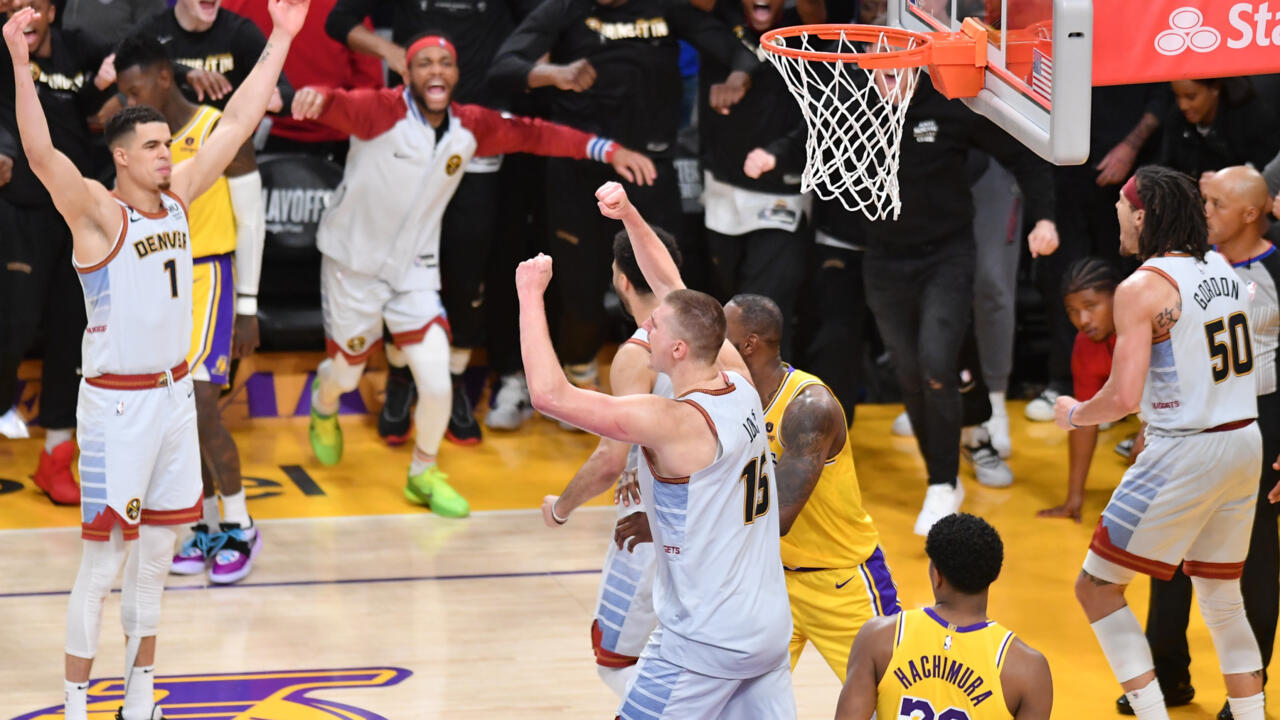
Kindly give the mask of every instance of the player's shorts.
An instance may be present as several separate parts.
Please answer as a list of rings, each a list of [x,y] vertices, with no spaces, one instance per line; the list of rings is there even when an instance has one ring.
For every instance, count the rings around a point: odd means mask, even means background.
[[[202,516],[202,486],[193,381],[184,363],[168,373],[145,375],[106,375],[81,381],[77,411],[77,428],[81,485],[82,537],[87,540],[107,541],[114,525],[120,523],[126,541],[137,538],[139,524],[172,525],[193,523]]]
[[[858,632],[867,621],[874,617],[897,614],[900,610],[897,591],[881,549],[877,547],[864,563],[854,568],[803,571],[787,570],[785,575],[793,622],[793,632],[790,644],[791,668],[795,667],[807,642],[811,641],[843,684],[845,679],[851,646]]]
[[[617,716],[621,720],[713,720],[720,717],[729,720],[795,720],[796,710],[789,665],[784,661],[772,670],[756,678],[728,679],[708,676],[685,669],[661,658],[658,651],[662,631],[659,627],[654,632],[641,657],[636,674],[621,703]]]
[[[631,552],[620,550],[610,536],[597,599],[595,615],[592,625],[592,645],[597,664],[603,667],[616,668],[627,667],[636,663],[657,623],[657,619],[653,604],[653,580],[656,566],[654,544],[650,542],[637,544]],[[619,519],[636,512],[643,512],[642,508],[617,505]]]
[[[1125,474],[1099,519],[1083,569],[1099,579],[1125,585],[1139,572],[1165,581],[1172,577],[1181,561],[1186,575],[1218,579],[1239,579],[1248,550],[1261,468],[1261,437],[1256,423],[1250,422],[1246,427],[1177,437],[1148,434],[1145,448]]]
[[[404,288],[396,289],[382,279],[353,270],[324,255],[321,267],[321,299],[327,350],[330,357],[342,354],[350,364],[364,363],[371,352],[381,343],[384,320],[397,347],[421,342],[432,325],[440,325],[448,334],[449,328],[439,291],[431,288],[426,282],[414,283],[417,274],[410,272]]]
[[[193,380],[208,382],[221,386],[228,386],[235,316],[235,291],[233,253],[195,258],[193,268],[193,309],[192,342],[187,358]]]

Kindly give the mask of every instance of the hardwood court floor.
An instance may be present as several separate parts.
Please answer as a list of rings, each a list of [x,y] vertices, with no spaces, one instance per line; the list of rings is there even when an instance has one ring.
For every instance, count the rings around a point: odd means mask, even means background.
[[[595,675],[587,633],[612,510],[583,509],[564,528],[545,529],[536,510],[543,495],[559,490],[595,444],[591,437],[563,432],[538,417],[517,435],[488,434],[482,446],[444,449],[442,461],[477,512],[470,520],[446,520],[408,504],[400,494],[410,450],[382,447],[369,416],[343,416],[347,453],[343,465],[324,469],[310,457],[304,417],[245,420],[232,397],[229,410],[251,488],[250,510],[261,523],[266,543],[252,576],[235,588],[210,588],[201,577],[170,577],[161,628],[158,691],[166,695],[167,717],[284,720],[319,718],[612,718],[614,698]],[[1071,592],[1096,517],[1124,467],[1110,447],[1135,427],[1132,422],[1103,433],[1089,487],[1085,524],[1035,518],[1035,510],[1062,500],[1065,479],[1065,436],[1050,425],[1024,422],[1021,404],[1012,404],[1015,486],[1004,491],[978,487],[966,469],[968,511],[984,515],[1002,532],[1006,545],[1005,571],[994,587],[990,613],[1048,656],[1055,677],[1055,718],[1110,718],[1119,691]],[[0,442],[0,503],[0,718],[59,718],[65,601],[80,558],[76,509],[54,508],[29,483],[40,440]],[[924,492],[923,469],[912,440],[890,437],[889,426],[899,407],[863,406],[852,433],[861,485],[907,608],[931,603],[922,541],[910,532]],[[119,595],[113,595],[106,607],[99,664],[94,673],[95,720],[108,720],[119,702],[122,643],[118,622]],[[1190,629],[1196,704],[1170,713],[1176,718],[1213,718],[1225,697],[1210,642],[1197,611]],[[810,647],[794,677],[801,718],[830,718],[839,689],[834,676]],[[1139,581],[1129,593],[1138,615],[1145,616],[1146,584]]]

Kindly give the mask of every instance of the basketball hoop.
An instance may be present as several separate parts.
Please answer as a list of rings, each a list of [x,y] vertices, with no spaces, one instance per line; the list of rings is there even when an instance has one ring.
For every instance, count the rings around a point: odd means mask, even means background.
[[[776,66],[801,109],[807,126],[806,165],[802,178],[801,191],[813,190],[822,200],[838,199],[847,210],[862,212],[869,220],[897,219],[901,209],[898,182],[900,147],[905,118],[922,67],[929,66],[934,85],[948,97],[973,97],[982,89],[986,54],[986,30],[979,23],[966,21],[963,33],[920,33],[899,28],[870,25],[805,25],[768,30],[760,39],[760,55]]]

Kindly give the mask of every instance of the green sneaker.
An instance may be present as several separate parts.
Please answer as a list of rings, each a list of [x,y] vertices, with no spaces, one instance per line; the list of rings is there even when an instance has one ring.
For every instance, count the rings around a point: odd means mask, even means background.
[[[429,507],[436,514],[444,517],[461,518],[469,515],[469,503],[446,482],[448,476],[434,464],[417,475],[409,475],[404,492],[406,498],[415,503]]]
[[[341,459],[343,452],[343,438],[337,415],[324,416],[317,411],[313,402],[310,413],[309,439],[314,454],[321,464],[328,466],[336,465]]]

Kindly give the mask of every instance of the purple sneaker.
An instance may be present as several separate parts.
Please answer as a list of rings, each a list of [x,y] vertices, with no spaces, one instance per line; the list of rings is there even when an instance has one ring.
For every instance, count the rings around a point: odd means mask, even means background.
[[[203,524],[198,524],[191,527],[192,533],[184,541],[178,553],[173,556],[170,572],[174,574],[185,575],[193,575],[202,573],[206,570],[216,542],[215,538],[216,534],[210,534],[207,526]]]
[[[218,584],[228,584],[236,582],[247,576],[251,571],[253,558],[257,553],[262,543],[261,534],[254,524],[244,530],[236,523],[221,523],[223,541],[220,547],[214,554],[213,563],[209,576],[211,582]]]

